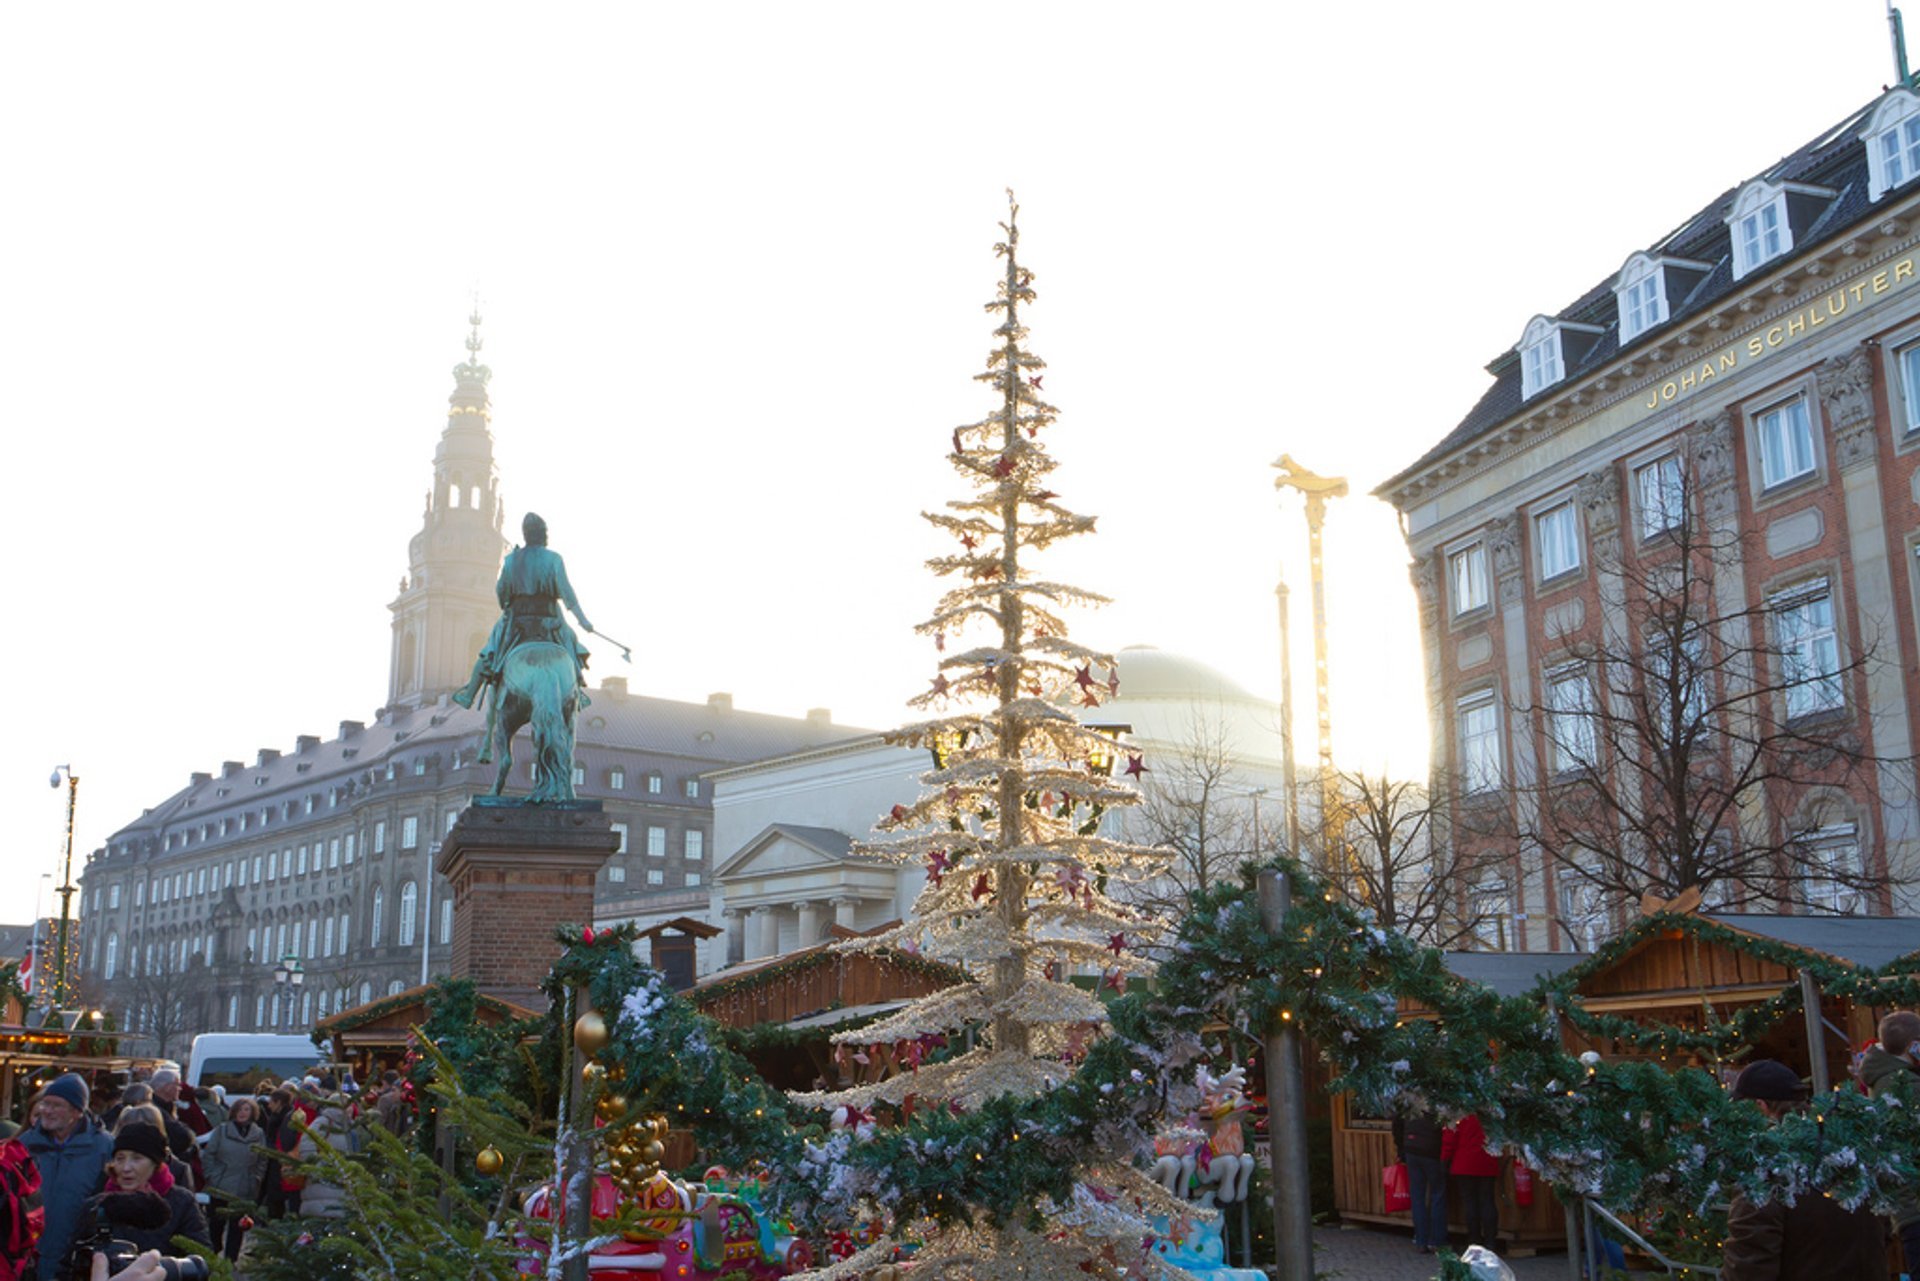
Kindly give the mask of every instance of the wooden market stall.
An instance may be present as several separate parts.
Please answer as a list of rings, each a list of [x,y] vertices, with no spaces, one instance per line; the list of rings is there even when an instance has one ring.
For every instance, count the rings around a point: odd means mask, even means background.
[[[333,1062],[350,1066],[357,1080],[368,1083],[387,1068],[398,1068],[407,1051],[414,1027],[424,1024],[430,1016],[429,1004],[437,985],[423,985],[344,1010],[315,1023],[313,1037],[328,1047]],[[476,1019],[481,1026],[497,1026],[504,1023],[541,1017],[539,1013],[492,995],[475,993]]]
[[[1447,967],[1463,981],[1483,982],[1509,997],[1535,990],[1538,978],[1559,975],[1580,1010],[1696,1031],[1778,1001],[1782,1012],[1752,1036],[1749,1044],[1716,1063],[1697,1055],[1666,1057],[1642,1051],[1623,1039],[1585,1036],[1563,1018],[1562,1037],[1569,1052],[1597,1051],[1610,1060],[1642,1058],[1717,1071],[1729,1083],[1741,1063],[1757,1058],[1778,1058],[1811,1078],[1817,1055],[1831,1084],[1845,1082],[1854,1048],[1871,1039],[1885,1008],[1819,991],[1812,970],[1862,977],[1878,972],[1920,972],[1920,919],[1749,914],[1659,915],[1641,918],[1592,956],[1568,953],[1451,953]],[[1343,1219],[1410,1226],[1409,1215],[1384,1213],[1380,1171],[1394,1156],[1388,1119],[1357,1115],[1351,1097],[1335,1103],[1334,1150],[1337,1206]],[[1509,1165],[1499,1199],[1503,1235],[1518,1246],[1565,1247],[1563,1213],[1550,1192],[1537,1185],[1530,1208],[1516,1206]],[[1806,982],[1817,992],[1818,1018],[1810,1021],[1787,993]],[[1402,1018],[1429,1016],[1414,1003],[1402,1003]],[[1462,1220],[1454,1205],[1449,1221]]]

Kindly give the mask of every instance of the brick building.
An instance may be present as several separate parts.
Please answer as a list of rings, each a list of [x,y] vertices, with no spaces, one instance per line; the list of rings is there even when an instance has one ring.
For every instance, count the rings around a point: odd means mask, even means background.
[[[448,420],[436,450],[421,530],[410,542],[408,571],[394,600],[388,701],[368,722],[342,720],[334,736],[299,735],[290,751],[262,748],[251,761],[230,760],[144,812],[89,856],[82,877],[82,958],[88,998],[137,1028],[167,1033],[173,1053],[200,1031],[305,1029],[320,1017],[446,972],[455,939],[447,882],[434,873],[434,852],[472,795],[491,788],[495,767],[476,763],[485,717],[451,702],[498,611],[493,585],[507,547],[492,445],[487,384],[475,319],[469,359],[455,368]],[[736,710],[725,693],[694,705],[631,694],[624,678],[605,678],[577,724],[576,790],[605,804],[621,846],[597,876],[592,903],[600,918],[669,917],[707,904],[713,854],[710,770],[820,745],[863,732],[833,725],[825,710],[790,719]],[[275,964],[297,956],[306,980],[288,1005],[272,979]],[[531,765],[521,762],[514,782],[525,788]]]
[[[1920,702],[1916,556],[1920,547],[1920,94],[1902,84],[1700,210],[1660,240],[1627,249],[1625,265],[1570,304],[1532,318],[1515,345],[1488,365],[1494,384],[1440,443],[1375,491],[1401,511],[1411,552],[1426,662],[1435,795],[1447,799],[1434,839],[1507,843],[1509,857],[1466,892],[1499,905],[1487,947],[1586,947],[1633,909],[1623,893],[1601,902],[1567,861],[1528,839],[1570,772],[1601,721],[1633,692],[1593,666],[1596,653],[1684,666],[1650,651],[1641,598],[1682,574],[1672,545],[1682,528],[1710,543],[1698,611],[1751,626],[1754,653],[1740,665],[1709,661],[1718,640],[1701,640],[1700,671],[1681,702],[1714,708],[1701,741],[1717,752],[1736,736],[1727,716],[1752,714],[1791,733],[1807,725],[1859,749],[1858,769],[1816,764],[1750,791],[1739,806],[1703,819],[1703,849],[1785,844],[1810,853],[1769,890],[1752,884],[1709,888],[1709,899],[1768,910],[1915,913],[1920,824],[1910,766]],[[1894,882],[1867,892],[1819,875],[1820,866]],[[1617,779],[1632,770],[1617,754],[1598,765]]]

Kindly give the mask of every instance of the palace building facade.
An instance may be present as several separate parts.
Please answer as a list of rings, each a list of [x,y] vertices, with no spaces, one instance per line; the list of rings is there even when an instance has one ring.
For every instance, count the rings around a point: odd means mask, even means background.
[[[1626,724],[1652,673],[1688,667],[1672,723],[1701,708],[1703,770],[1727,769],[1730,743],[1761,720],[1787,741],[1802,734],[1854,754],[1852,770],[1815,755],[1696,820],[1708,854],[1744,846],[1800,850],[1770,887],[1764,875],[1708,889],[1709,903],[1753,911],[1825,911],[1912,915],[1920,910],[1920,821],[1911,766],[1920,711],[1920,272],[1920,94],[1902,84],[1694,214],[1661,240],[1627,249],[1623,266],[1570,304],[1536,316],[1489,368],[1494,384],[1436,446],[1375,491],[1400,511],[1411,551],[1426,667],[1439,840],[1506,842],[1511,855],[1470,892],[1498,906],[1486,947],[1587,948],[1637,908],[1627,893],[1600,896],[1576,859],[1542,852],[1543,815],[1581,768],[1603,772],[1629,810],[1656,775],[1622,756],[1664,750],[1656,732],[1609,755],[1594,731]],[[1678,633],[1683,658],[1662,658],[1673,638],[1647,634],[1647,600],[1692,574],[1703,575],[1694,609],[1742,636]],[[1637,838],[1634,814],[1589,812],[1588,821],[1629,845]],[[1682,568],[1673,544],[1683,536],[1712,549]]]
[[[267,749],[201,774],[113,835],[85,863],[81,915],[86,995],[128,1027],[164,1037],[175,1054],[198,1031],[307,1029],[320,1017],[444,974],[451,951],[452,901],[433,867],[440,839],[473,795],[491,789],[495,766],[477,764],[485,717],[451,702],[499,611],[493,588],[507,544],[491,435],[487,367],[480,363],[477,315],[434,459],[421,530],[410,542],[408,571],[393,602],[389,696],[370,722],[342,721],[333,736],[299,735],[290,751]],[[629,693],[624,678],[602,679],[577,725],[575,789],[605,806],[622,841],[595,888],[597,917],[667,916],[708,899],[713,853],[711,770],[823,745],[864,732],[834,725],[824,709],[793,719],[736,710],[725,693],[693,705]],[[275,981],[274,970],[290,957],[298,960],[303,982]],[[514,783],[525,786],[531,765],[521,763]]]

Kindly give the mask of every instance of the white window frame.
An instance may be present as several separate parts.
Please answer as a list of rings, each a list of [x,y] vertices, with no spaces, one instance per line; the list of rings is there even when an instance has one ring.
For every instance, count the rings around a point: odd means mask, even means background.
[[[1846,706],[1835,594],[1830,580],[1821,577],[1774,594],[1769,601],[1780,659],[1785,713],[1789,721],[1839,710]]]
[[[452,940],[454,900],[449,893],[440,899],[440,914],[438,926],[438,942],[442,945],[450,945]]]
[[[648,773],[646,791],[650,794],[660,794],[663,789],[663,776],[657,771]]]
[[[659,886],[664,885],[664,869],[658,868],[650,868],[647,872],[647,883],[651,886]]]
[[[1902,412],[1902,437],[1910,437],[1920,432],[1920,339],[1895,348],[1893,354],[1893,365],[1903,403]]]
[[[1483,539],[1474,541],[1449,552],[1447,556],[1448,588],[1452,616],[1460,617],[1486,607],[1491,602],[1491,579],[1487,544]]]
[[[409,880],[400,889],[396,931],[396,945],[402,948],[409,948],[414,944],[417,929],[418,895],[417,882]]]
[[[405,815],[401,821],[400,848],[404,851],[410,851],[419,848],[419,819],[417,815]]]
[[[649,857],[664,858],[666,850],[666,831],[665,827],[649,826],[646,852]]]
[[[376,855],[383,854],[385,850],[386,836],[386,825],[385,820],[377,820],[374,824],[372,844],[372,852]]]
[[[1704,730],[1713,696],[1707,632],[1695,625],[1681,640],[1681,659],[1683,670],[1676,672],[1672,670],[1671,645],[1665,632],[1657,632],[1650,637],[1647,646],[1647,679],[1659,681],[1661,691],[1674,681],[1686,681],[1685,702],[1682,713],[1689,725],[1700,725]],[[1651,728],[1661,733],[1666,727],[1663,719]],[[1664,709],[1648,709],[1664,718]],[[1656,692],[1648,692],[1649,700],[1656,696]]]
[[[1546,726],[1553,772],[1562,775],[1597,768],[1598,743],[1594,689],[1586,664],[1575,662],[1554,667],[1545,674],[1546,698]]]
[[[1869,161],[1869,199],[1876,202],[1889,192],[1920,177],[1920,98],[1904,88],[1896,88],[1887,94],[1870,117],[1866,126],[1858,136],[1865,145]]]
[[[1512,940],[1507,936],[1513,916],[1513,903],[1510,885],[1504,877],[1491,877],[1475,883],[1468,891],[1473,918],[1472,934],[1481,947],[1477,950],[1509,951]]]
[[[1728,218],[1734,256],[1734,278],[1741,279],[1768,263],[1786,255],[1794,247],[1785,188],[1757,182],[1749,185],[1735,202],[1734,211]]]
[[[1843,860],[1850,865],[1845,870],[1857,878],[1864,873],[1864,850],[1857,825],[1846,823],[1830,825],[1804,834],[1799,839],[1811,860],[1818,860],[1834,868]],[[1870,906],[1863,891],[1846,886],[1838,880],[1806,874],[1801,877],[1801,894],[1809,905],[1837,915],[1857,915],[1866,912]]]
[[[1536,511],[1533,516],[1535,554],[1541,583],[1550,582],[1579,571],[1583,562],[1580,524],[1578,510],[1572,498],[1568,497]]]
[[[1504,782],[1504,755],[1501,743],[1498,700],[1494,689],[1484,688],[1463,695],[1455,701],[1456,740],[1458,744],[1462,784],[1467,793],[1474,794],[1496,791]]]
[[[1762,492],[1772,491],[1818,471],[1820,464],[1817,434],[1814,428],[1809,398],[1802,392],[1772,403],[1752,414],[1751,427]]]
[[[1564,379],[1565,371],[1560,327],[1550,325],[1545,332],[1524,342],[1520,349],[1523,400],[1530,399]]]
[[[683,790],[685,797],[689,799],[698,799],[700,794],[700,786],[698,778],[689,778],[684,781]]]
[[[626,879],[626,867],[617,865],[609,865],[607,869],[607,878],[610,883],[624,883]]]
[[[1686,491],[1684,465],[1678,452],[1669,452],[1633,468],[1634,492],[1641,541],[1648,541],[1684,524],[1686,517]]]
[[[1555,868],[1555,879],[1560,918],[1559,923],[1574,945],[1570,950],[1590,952],[1597,950],[1610,934],[1611,916],[1604,893],[1600,886],[1576,869],[1562,865]]]
[[[384,898],[381,886],[375,886],[372,891],[370,925],[368,943],[370,947],[379,947],[383,924]]]
[[[625,790],[626,784],[626,774],[623,768],[615,767],[609,770],[609,790]]]
[[[611,824],[611,829],[618,839],[615,854],[626,854],[628,849],[629,825],[624,822],[615,822]]]
[[[683,856],[686,861],[700,861],[704,859],[704,831],[697,828],[688,828],[683,835]]]

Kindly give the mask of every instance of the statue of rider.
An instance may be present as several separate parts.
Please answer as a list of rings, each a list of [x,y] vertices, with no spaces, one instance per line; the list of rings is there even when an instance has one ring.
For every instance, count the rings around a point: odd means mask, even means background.
[[[542,640],[558,644],[574,656],[576,678],[584,688],[588,653],[560,610],[563,603],[587,633],[593,631],[570,584],[562,557],[547,547],[548,533],[545,521],[538,514],[528,513],[523,520],[524,546],[513,548],[505,558],[495,589],[503,613],[476,661],[468,684],[452,696],[461,706],[472,707],[483,685],[498,681],[507,653],[520,644]]]

